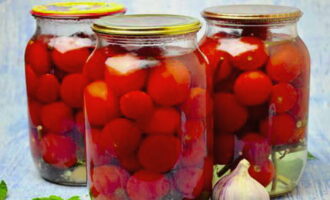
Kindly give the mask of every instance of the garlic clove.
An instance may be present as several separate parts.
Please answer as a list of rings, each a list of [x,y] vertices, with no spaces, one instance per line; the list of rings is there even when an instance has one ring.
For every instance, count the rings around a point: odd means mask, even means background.
[[[250,176],[248,171],[250,164],[246,159],[242,159],[234,171],[230,174],[220,179],[217,183],[214,188],[213,195],[213,200],[268,200],[270,199],[269,195],[264,187],[258,182]]]

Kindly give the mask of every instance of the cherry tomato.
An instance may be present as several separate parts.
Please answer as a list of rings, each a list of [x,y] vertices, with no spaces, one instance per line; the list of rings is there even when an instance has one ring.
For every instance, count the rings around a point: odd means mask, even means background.
[[[91,129],[87,132],[88,136],[86,142],[86,148],[88,149],[87,156],[88,161],[89,161],[94,164],[92,165],[95,166],[99,166],[109,164],[114,159],[114,155],[113,148],[109,147],[108,141],[106,137],[102,134],[102,130],[96,129]]]
[[[65,103],[72,107],[78,108],[83,106],[83,93],[85,88],[88,83],[87,79],[81,74],[70,74],[63,79],[62,84],[60,89],[60,93],[62,98]]]
[[[228,164],[233,160],[235,148],[235,137],[233,134],[229,133],[219,133],[214,135],[214,160],[215,164],[218,164],[223,165]]]
[[[40,125],[41,125],[41,113],[42,105],[35,101],[31,101],[33,100],[29,101],[28,102],[29,116],[31,121],[30,122],[36,127]]]
[[[92,47],[92,42],[87,38],[64,37],[60,37],[53,39],[54,40],[50,43],[52,44],[54,48],[52,52],[52,58],[54,62],[55,65],[60,69],[66,72],[72,73],[76,73],[81,72],[84,65],[91,52],[90,51],[91,45]]]
[[[149,94],[153,99],[157,103],[166,106],[171,106],[181,104],[189,97],[191,78],[190,73],[186,67],[180,61],[176,60],[165,60],[161,65],[154,68],[151,72],[148,83],[147,89]]]
[[[239,101],[242,104],[251,106],[252,105],[259,105],[267,101],[271,93],[272,87],[272,83],[268,76],[262,72],[260,71],[249,71],[251,72],[246,72],[240,75],[236,80],[234,84],[234,92],[236,97]]]
[[[150,96],[146,93],[141,91],[134,91],[127,93],[120,98],[120,107],[121,111],[126,117],[134,119],[142,119],[147,117],[151,115],[154,109],[154,105],[152,100]]]
[[[215,83],[217,83],[226,79],[227,78],[228,78],[232,71],[232,66],[231,62],[232,58],[231,55],[226,52],[222,52],[222,55],[220,55],[220,59],[218,63],[218,69],[216,70],[214,80],[215,78]]]
[[[35,97],[35,93],[38,86],[38,82],[39,80],[37,76],[30,66],[28,65],[26,65],[25,70],[26,79],[26,83],[27,93],[29,97]]]
[[[172,169],[178,160],[180,154],[181,146],[179,139],[173,136],[155,135],[157,136],[150,136],[145,139],[142,143],[139,150],[138,155],[139,160],[141,164],[145,169],[153,172],[157,172],[162,173]]]
[[[29,133],[29,141],[32,155],[34,160],[39,159],[41,156],[42,149],[41,148],[41,142],[39,138],[39,134],[37,130],[33,128],[30,128]]]
[[[136,172],[133,176],[132,175],[128,181],[127,186],[127,192],[131,200],[150,200],[163,199],[164,196],[170,191],[171,187],[171,182],[164,175],[148,171],[143,170],[138,172]]]
[[[149,134],[155,135],[156,134],[168,135],[172,135],[176,133],[179,129],[181,117],[179,112],[173,108],[167,107],[169,108],[163,107],[165,108],[159,108],[155,109],[155,110],[150,117],[146,119],[142,119],[142,120],[138,122],[140,127],[144,130],[143,131]]]
[[[190,94],[188,98],[184,103],[182,106],[182,109],[188,119],[201,119],[212,113],[212,101],[209,94],[208,94],[206,90],[198,87],[191,89]]]
[[[98,194],[104,195],[107,197],[111,197],[112,195],[116,195],[120,193],[120,191],[124,189],[125,188],[129,178],[129,174],[123,169],[117,166],[111,165],[107,165],[98,167],[92,169],[91,185]]]
[[[220,130],[226,132],[233,132],[238,130],[246,123],[248,116],[248,114],[247,109],[239,104],[236,99],[235,96],[229,93],[217,93],[215,96],[215,127]]]
[[[263,135],[268,138],[270,143],[273,145],[281,145],[289,143],[289,142],[294,136],[296,127],[296,123],[295,121],[290,115],[286,114],[280,114],[267,119],[261,122],[260,126],[260,130]]]
[[[131,172],[136,172],[142,169],[142,167],[140,163],[139,162],[137,155],[134,152],[133,154],[125,156],[123,156],[119,157],[119,159],[120,165],[128,171]]]
[[[262,40],[259,39],[255,37],[242,37],[238,39],[224,39],[220,40],[221,46],[217,49],[228,52],[233,58],[232,60],[232,64],[239,69],[247,71],[248,70],[254,70],[259,68],[263,66],[266,62],[268,58],[268,57],[265,46]]]
[[[62,102],[56,102],[49,104],[42,107],[41,114],[41,120],[44,127],[49,131],[55,134],[61,134],[71,130],[72,129],[74,125],[74,121],[72,111],[67,105]]]
[[[181,140],[186,142],[195,141],[201,138],[206,132],[206,128],[203,121],[201,120],[190,120],[186,121],[181,129],[180,128],[179,135],[181,136]]]
[[[297,101],[297,99],[298,95],[296,89],[290,84],[284,83],[280,83],[272,87],[272,93],[270,103],[274,105],[275,107],[276,112],[281,113],[283,113],[289,110],[294,106]]]
[[[301,73],[304,65],[304,60],[305,60],[302,53],[300,52],[298,47],[290,43],[287,43],[274,47],[268,63],[267,66],[267,72],[272,79],[276,81],[282,82],[286,82],[287,83],[292,81],[298,77]]]
[[[81,112],[78,112],[75,116],[76,127],[79,132],[83,137],[85,134],[85,119],[83,111],[79,111]]]
[[[33,70],[36,74],[41,75],[49,72],[51,67],[51,59],[49,54],[47,45],[39,41],[30,41],[27,46],[26,49],[25,60],[26,64],[30,65]]]
[[[76,164],[77,160],[76,153],[76,145],[74,141],[70,137],[54,134],[52,133],[48,133],[43,137],[41,142],[42,156],[45,162],[54,166],[58,168],[67,168],[71,167]]]
[[[135,56],[130,54],[125,54],[121,55],[110,57],[106,60],[106,70],[105,79],[107,83],[109,88],[115,92],[119,96],[120,96],[128,92],[141,89],[144,87],[148,73],[147,69],[142,69],[144,68],[142,60]]]
[[[290,109],[290,114],[296,118],[298,120],[306,120],[306,119],[308,115],[309,101],[309,90],[306,86],[306,88],[302,88],[297,90],[297,100],[295,104],[291,110]]]
[[[88,59],[85,64],[83,68],[83,74],[91,81],[101,80],[104,79],[104,73],[106,69],[106,64],[105,64],[108,57],[114,56],[115,54],[114,50],[107,46],[99,49],[96,49],[93,53]]]
[[[203,173],[204,185],[204,189],[208,191],[212,191],[212,187],[213,171],[213,162],[214,162],[212,157],[210,156],[206,158],[204,164]]]
[[[300,142],[300,140],[304,139],[306,137],[307,129],[306,125],[302,125],[300,126],[302,127],[298,127],[295,131],[295,133],[293,137],[291,138],[290,143],[293,144]],[[299,122],[301,123],[303,124],[303,122]],[[297,124],[299,123],[298,121]]]
[[[52,74],[45,74],[39,77],[38,85],[35,92],[36,99],[42,103],[51,103],[57,100],[59,96],[59,93],[60,85],[56,77]]]
[[[140,145],[141,137],[142,133],[141,132],[134,123],[129,120],[122,118],[117,118],[106,124],[105,128],[103,129],[102,133],[110,148],[114,149],[114,150],[118,156],[123,156],[132,154],[138,147],[139,143]]]
[[[243,155],[250,163],[255,164],[260,164],[267,160],[271,152],[271,148],[266,138],[258,133],[250,132],[251,133],[246,133],[242,139],[243,145]]]
[[[179,192],[181,192],[182,196],[186,198],[195,199],[200,195],[203,189],[204,185],[203,173],[203,169],[197,168],[183,168],[176,171],[175,171],[174,175],[174,179],[175,185]]]
[[[85,111],[87,115],[87,120],[91,125],[100,126],[104,125],[112,119],[119,115],[119,108],[118,101],[112,91],[108,89],[106,83],[103,81],[96,81],[91,83],[86,87],[84,95],[85,101]]]
[[[251,176],[252,177],[265,187],[271,183],[275,175],[275,169],[273,163],[269,160],[267,160],[262,163],[257,165],[251,165],[249,169],[249,173]]]

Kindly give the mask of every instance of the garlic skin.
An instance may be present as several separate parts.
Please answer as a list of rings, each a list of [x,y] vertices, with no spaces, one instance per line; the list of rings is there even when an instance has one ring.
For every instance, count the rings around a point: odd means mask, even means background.
[[[224,177],[218,181],[213,190],[213,200],[270,200],[270,196],[264,187],[258,182],[249,175],[248,168],[250,167],[250,163],[245,159],[242,159],[234,171],[230,174]]]

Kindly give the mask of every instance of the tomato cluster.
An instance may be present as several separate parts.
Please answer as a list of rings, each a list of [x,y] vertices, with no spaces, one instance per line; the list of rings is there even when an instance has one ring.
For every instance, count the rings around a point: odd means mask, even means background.
[[[83,158],[78,158],[78,152],[84,152],[84,145],[79,141],[83,140],[85,132],[84,127],[83,100],[83,92],[85,88],[90,81],[83,73],[83,66],[93,49],[93,41],[87,36],[74,36],[68,37],[60,36],[40,35],[32,39],[27,45],[25,57],[26,84],[27,88],[29,113],[31,134],[31,145],[34,157],[41,157],[44,162],[58,169],[65,169],[75,166],[78,160]]]
[[[274,167],[269,158],[272,146],[294,144],[304,139],[305,135],[308,104],[308,85],[309,67],[306,58],[306,52],[300,39],[277,42],[266,42],[268,32],[266,28],[258,27],[245,27],[241,34],[218,33],[212,36],[205,37],[200,44],[200,48],[209,59],[209,63],[207,71],[210,78],[208,82],[215,92],[214,105],[215,126],[214,153],[215,163],[222,165],[233,163],[235,158],[241,155],[252,163],[249,173],[266,187],[274,178]]]
[[[213,161],[207,145],[211,146],[210,137],[206,125],[212,116],[210,105],[211,97],[206,87],[206,73],[197,57],[198,51],[185,55],[170,57],[165,56],[163,49],[156,47],[144,47],[127,50],[122,47],[113,45],[97,48],[84,67],[84,74],[90,81],[86,87],[84,95],[87,130],[87,159],[89,164],[90,182],[90,190],[94,199],[115,199],[150,200],[167,198],[171,199],[171,195],[178,195],[183,199],[197,199],[203,191],[210,191],[212,180]]]

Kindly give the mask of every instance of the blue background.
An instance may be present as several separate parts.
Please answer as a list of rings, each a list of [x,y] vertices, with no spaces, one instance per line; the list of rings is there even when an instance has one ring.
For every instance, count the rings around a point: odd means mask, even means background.
[[[40,1],[22,0],[0,0],[0,121],[0,179],[6,180],[10,189],[9,200],[28,200],[34,197],[56,194],[66,197],[77,195],[87,194],[87,190],[83,188],[76,188],[59,186],[45,182],[38,175],[33,165],[28,144],[26,104],[23,59],[25,45],[35,30],[35,23],[29,12],[32,5],[43,3],[54,2],[47,0]],[[309,150],[319,159],[309,161],[301,182],[296,190],[282,199],[309,200],[330,200],[330,139],[329,134],[330,123],[329,106],[330,94],[329,90],[330,82],[329,72],[330,58],[330,0],[220,0],[127,0],[115,2],[126,4],[129,13],[167,13],[191,15],[200,18],[200,11],[205,7],[222,4],[235,4],[240,3],[288,5],[295,6],[303,10],[304,15],[299,24],[299,33],[306,43],[310,51],[312,59],[311,95],[309,129]],[[203,34],[204,28],[199,34]]]

